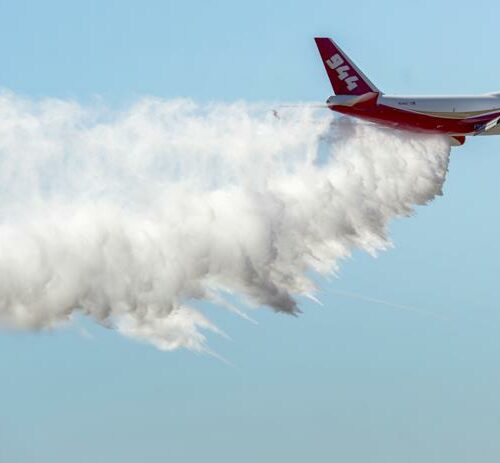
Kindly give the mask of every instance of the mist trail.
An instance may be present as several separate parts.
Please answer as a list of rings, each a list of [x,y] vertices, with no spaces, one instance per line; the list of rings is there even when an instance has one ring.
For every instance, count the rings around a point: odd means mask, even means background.
[[[227,293],[240,295],[250,307],[264,305],[277,311],[293,314],[300,312],[294,297],[314,293],[315,287],[306,275],[310,270],[324,274],[334,271],[355,247],[373,253],[388,247],[387,226],[391,218],[411,215],[414,206],[425,204],[440,194],[447,170],[449,147],[446,138],[390,131],[344,119],[334,119],[326,111],[309,109],[285,109],[278,120],[266,105],[244,103],[200,105],[188,100],[168,101],[145,99],[122,111],[58,100],[31,101],[9,93],[0,94],[0,324],[5,327],[40,329],[56,327],[80,312],[126,335],[147,341],[166,351],[180,347],[201,351],[206,349],[203,330],[219,331],[206,314],[191,307],[192,300],[208,300],[232,310],[240,311],[224,298]]]

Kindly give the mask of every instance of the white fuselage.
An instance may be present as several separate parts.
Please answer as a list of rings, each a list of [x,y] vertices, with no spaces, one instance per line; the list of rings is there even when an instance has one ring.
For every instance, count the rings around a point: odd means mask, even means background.
[[[486,94],[488,95],[472,96],[406,96],[380,95],[377,103],[386,105],[394,108],[410,110],[449,117],[463,118],[495,111],[500,109],[500,94]]]
[[[493,94],[477,95],[437,96],[403,96],[379,94],[376,103],[377,105],[420,114],[451,119],[466,119],[486,115],[490,113],[500,112],[500,93],[491,93]],[[328,104],[350,106],[354,100],[352,95],[333,95],[327,101]],[[496,135],[500,134],[500,124],[492,129],[480,134]]]

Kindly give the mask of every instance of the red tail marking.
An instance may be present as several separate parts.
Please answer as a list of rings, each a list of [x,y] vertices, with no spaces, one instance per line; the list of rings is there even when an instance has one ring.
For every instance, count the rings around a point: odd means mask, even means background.
[[[379,92],[377,88],[373,85],[338,46],[330,38],[315,38],[316,43],[335,94],[340,95],[362,95],[369,92]]]

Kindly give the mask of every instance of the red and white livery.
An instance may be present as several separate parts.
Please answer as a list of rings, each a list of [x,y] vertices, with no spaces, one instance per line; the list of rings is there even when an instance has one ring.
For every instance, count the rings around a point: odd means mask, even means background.
[[[316,43],[335,95],[331,96],[326,103],[331,110],[387,126],[416,131],[449,135],[453,146],[463,145],[466,136],[477,135],[500,135],[500,92],[476,96],[399,96],[385,95],[366,77],[331,38],[315,38]]]

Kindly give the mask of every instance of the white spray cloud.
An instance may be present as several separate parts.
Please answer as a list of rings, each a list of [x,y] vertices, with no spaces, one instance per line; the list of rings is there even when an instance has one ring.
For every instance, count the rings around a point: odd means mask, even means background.
[[[227,293],[238,294],[252,306],[265,305],[279,312],[299,313],[295,296],[313,294],[315,287],[306,274],[310,271],[328,274],[356,247],[371,253],[388,247],[387,226],[390,219],[411,214],[414,205],[426,204],[441,192],[447,169],[449,148],[446,138],[390,131],[344,119],[334,119],[325,111],[309,109],[286,109],[279,120],[265,106],[244,103],[200,105],[187,100],[144,99],[122,112],[57,100],[30,101],[8,93],[0,94],[0,324],[25,330],[55,327],[80,312],[131,337],[147,340],[165,351],[181,347],[199,351],[206,350],[204,329],[220,332],[203,313],[192,308],[192,300],[208,300],[238,312],[223,296]]]

